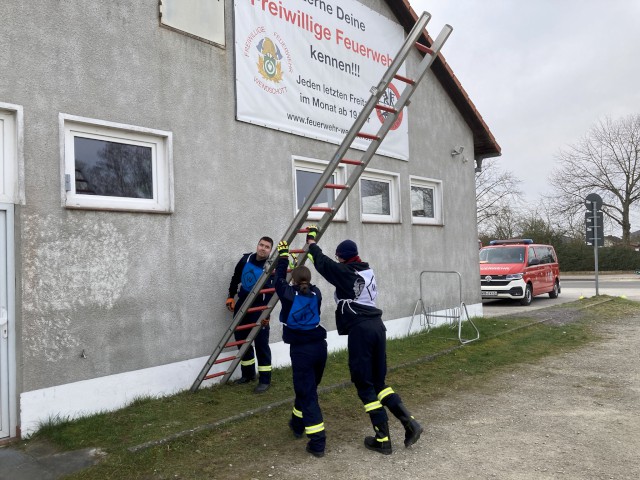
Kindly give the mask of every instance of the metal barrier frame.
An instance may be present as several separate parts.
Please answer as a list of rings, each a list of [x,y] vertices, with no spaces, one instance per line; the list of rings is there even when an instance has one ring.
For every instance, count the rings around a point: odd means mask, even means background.
[[[464,345],[477,340],[481,337],[478,329],[469,316],[466,305],[462,300],[462,277],[460,273],[456,271],[444,271],[426,270],[421,272],[419,277],[420,291],[420,297],[416,304],[410,321],[408,333],[410,333],[414,318],[419,309],[418,315],[424,316],[424,325],[421,318],[421,326],[425,327],[428,333],[431,328],[431,324],[430,320],[433,318],[445,318],[450,319],[452,328],[457,325],[459,342]],[[430,312],[431,307],[426,307],[424,300],[422,279],[424,274],[434,274],[457,275],[458,279],[459,307],[445,308],[445,314],[440,314]],[[475,338],[467,339],[462,339],[462,331],[463,311],[466,319],[476,332]],[[453,310],[451,315],[449,310]]]

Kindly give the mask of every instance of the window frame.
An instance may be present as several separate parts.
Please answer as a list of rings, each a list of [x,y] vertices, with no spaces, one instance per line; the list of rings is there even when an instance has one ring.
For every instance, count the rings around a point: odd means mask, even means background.
[[[411,197],[411,189],[414,187],[425,188],[429,188],[433,189],[433,202],[434,218],[422,217],[415,217],[410,203],[411,219],[413,225],[432,225],[441,226],[444,224],[443,205],[443,181],[431,178],[415,176],[411,175],[409,185],[409,194]]]
[[[25,201],[24,172],[24,153],[23,149],[24,141],[24,121],[23,106],[0,102],[0,114],[2,118],[1,124],[3,140],[2,144],[3,150],[0,154],[0,160],[3,180],[0,189],[0,202],[24,205]]]
[[[195,39],[221,48],[226,48],[226,31],[225,2],[203,2],[209,8],[203,8],[202,4],[198,5],[196,0],[188,2],[181,0],[159,0],[158,5],[160,26]],[[197,16],[192,10],[199,10]],[[194,14],[195,18],[189,16]]]
[[[298,214],[297,194],[298,192],[297,171],[300,170],[309,172],[322,174],[326,169],[330,162],[312,158],[297,156],[292,156],[293,201],[293,208],[294,216]],[[340,184],[345,184],[347,177],[347,170],[345,165],[339,165],[334,172],[335,176],[335,183]],[[342,206],[338,209],[332,221],[347,222],[347,204],[348,200],[346,199]],[[309,212],[307,216],[307,220],[312,221],[320,220],[325,212]],[[340,192],[339,190],[330,190],[334,195],[334,201]]]
[[[359,202],[361,219],[362,223],[388,223],[397,224],[402,223],[401,208],[400,183],[400,175],[396,173],[387,171],[372,169],[365,169],[359,179],[358,183],[360,200]],[[379,214],[363,213],[362,181],[364,180],[387,183],[390,185],[389,191],[390,215]]]
[[[151,213],[172,213],[174,209],[172,140],[172,132],[70,115],[61,113],[59,117],[60,126],[61,182],[62,204],[63,208],[78,209],[146,212]],[[88,138],[111,142],[150,147],[152,151],[152,164],[153,198],[149,199],[81,194],[76,193],[74,142],[75,137]]]

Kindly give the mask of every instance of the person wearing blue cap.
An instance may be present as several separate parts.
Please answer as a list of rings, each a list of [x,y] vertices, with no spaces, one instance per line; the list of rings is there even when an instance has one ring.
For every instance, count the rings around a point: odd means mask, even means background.
[[[386,329],[382,320],[382,311],[376,307],[377,289],[375,275],[369,264],[360,259],[356,243],[351,240],[345,240],[338,245],[335,254],[337,262],[326,256],[316,242],[318,231],[316,225],[308,226],[307,242],[309,253],[312,257],[315,268],[324,278],[336,288],[335,295],[337,306],[335,314],[338,334],[348,336],[348,353],[351,378],[373,426],[375,435],[366,437],[364,443],[366,448],[387,455],[392,453],[386,408],[401,422],[405,430],[405,447],[409,447],[419,440],[423,429],[402,403],[401,397],[385,383],[386,371]]]

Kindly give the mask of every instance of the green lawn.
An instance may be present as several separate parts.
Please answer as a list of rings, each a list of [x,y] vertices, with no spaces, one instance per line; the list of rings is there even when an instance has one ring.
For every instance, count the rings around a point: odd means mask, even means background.
[[[73,421],[57,419],[43,426],[29,441],[51,442],[63,451],[97,446],[108,453],[99,465],[68,477],[75,479],[175,479],[246,478],[260,468],[263,458],[290,454],[293,447],[303,450],[304,440],[296,444],[287,427],[293,395],[290,368],[273,371],[273,387],[265,394],[253,395],[252,385],[215,387],[159,399],[139,398],[126,408]],[[443,327],[407,338],[388,341],[389,384],[401,394],[407,406],[427,403],[453,390],[477,388],[489,376],[544,357],[580,347],[597,340],[597,323],[640,313],[640,304],[617,298],[597,297],[548,309],[532,311],[529,316],[485,318],[474,320],[480,332],[480,340],[461,347],[456,338],[457,330]],[[320,400],[332,446],[361,440],[359,431],[369,423],[354,389],[350,384],[345,351],[330,355],[322,386]],[[467,331],[463,330],[463,338],[474,337],[469,326]],[[187,435],[183,432],[200,427],[195,434]],[[149,447],[140,446],[158,440],[159,444]]]

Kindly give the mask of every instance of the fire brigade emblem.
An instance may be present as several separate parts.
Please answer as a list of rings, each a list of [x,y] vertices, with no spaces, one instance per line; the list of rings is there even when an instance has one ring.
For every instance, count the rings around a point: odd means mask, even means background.
[[[311,325],[315,318],[315,314],[310,304],[306,304],[301,308],[295,311],[296,312],[291,312],[291,316],[296,320],[299,325]]]
[[[265,37],[258,43],[256,47],[261,54],[257,63],[258,70],[264,79],[278,84],[282,79],[283,76],[281,63],[282,55],[279,49],[270,38]]]
[[[365,289],[365,281],[362,277],[358,276],[355,281],[354,284],[353,288],[355,296],[357,300]]]

